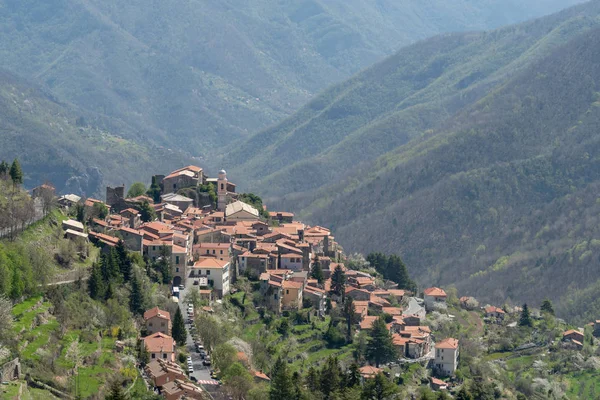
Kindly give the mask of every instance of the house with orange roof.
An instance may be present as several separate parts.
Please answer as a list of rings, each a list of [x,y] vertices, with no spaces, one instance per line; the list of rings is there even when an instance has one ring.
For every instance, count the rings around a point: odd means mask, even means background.
[[[261,371],[259,371],[251,370],[250,372],[254,379],[257,383],[264,382],[270,382],[271,380],[266,374]]]
[[[371,297],[371,293],[369,291],[351,286],[346,286],[345,291],[345,295],[352,298],[356,301],[370,301]]]
[[[226,260],[221,260],[214,258],[201,258],[200,260],[196,261],[190,269],[190,273],[189,278],[194,279],[201,277],[206,277],[208,281],[209,286],[213,288],[218,297],[221,298],[230,292],[230,262]]]
[[[155,307],[144,312],[144,318],[146,329],[149,335],[159,332],[167,335],[171,335],[172,321],[171,323],[170,313],[162,310],[157,307]]]
[[[584,333],[578,330],[572,329],[564,332],[562,338],[563,341],[576,343],[575,344],[579,347],[579,346],[583,347],[584,337]]]
[[[151,379],[155,387],[159,388],[169,382],[175,381],[176,379],[185,380],[186,376],[180,365],[174,362],[166,361],[162,359],[154,359],[143,368],[149,378]]]
[[[127,250],[137,252],[141,254],[143,253],[143,234],[141,231],[131,228],[127,227],[123,227],[118,230],[119,233],[123,239],[125,246]]]
[[[157,332],[144,338],[143,339],[144,343],[149,354],[151,360],[160,359],[173,362],[175,361],[175,342],[172,337],[160,332]]]
[[[374,323],[379,317],[380,316],[365,316],[361,322],[359,324],[359,329],[363,331],[367,331],[371,330]]]
[[[315,309],[320,315],[324,316],[325,312],[326,302],[326,294],[325,290],[317,287],[309,286],[305,286],[303,293],[303,303],[305,299],[309,300]]]
[[[435,344],[435,356],[433,364],[436,371],[442,375],[450,375],[454,374],[458,366],[459,350],[459,343],[457,339],[453,338],[447,338]]]
[[[291,223],[293,222],[294,214],[289,212],[269,212],[269,218],[272,220],[277,221],[280,223]]]
[[[161,185],[163,190],[162,191],[164,194],[175,193],[180,189],[188,187],[194,187],[203,183],[204,176],[203,175],[203,169],[199,167],[190,165],[190,166],[185,167],[174,171],[162,179]]]
[[[445,382],[441,380],[434,377],[430,377],[430,383],[431,389],[436,391],[447,390],[449,385]]]
[[[367,365],[360,368],[359,367],[359,372],[362,378],[365,379],[371,379],[375,378],[378,374],[383,372],[383,369],[368,365]]]
[[[250,276],[255,278],[268,269],[270,265],[269,261],[270,259],[268,254],[256,253],[252,253],[247,251],[237,256],[240,274],[249,274]]]
[[[195,385],[188,381],[177,379],[177,380],[169,382],[163,385],[161,393],[166,400],[192,399],[199,400],[203,400],[209,397],[208,396],[207,393],[203,391],[200,387]]]
[[[282,309],[301,309],[303,302],[303,293],[304,285],[303,283],[290,280],[284,280],[282,283]]]
[[[444,306],[446,303],[447,296],[446,292],[442,289],[437,287],[431,287],[424,290],[424,296],[425,308],[429,311],[441,305]]]
[[[216,243],[204,242],[193,245],[193,256],[195,260],[201,257],[212,257],[216,258],[220,260],[230,260],[230,251],[231,243]]]
[[[495,306],[488,306],[484,309],[486,317],[491,318],[498,319],[500,320],[504,318],[506,314],[504,310]]]

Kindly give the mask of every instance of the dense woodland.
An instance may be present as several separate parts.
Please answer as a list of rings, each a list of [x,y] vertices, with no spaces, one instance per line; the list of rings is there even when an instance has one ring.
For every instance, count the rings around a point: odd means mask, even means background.
[[[539,305],[546,295],[555,300],[560,316],[583,322],[598,313],[600,308],[586,296],[597,290],[594,266],[600,256],[594,245],[599,236],[595,224],[598,173],[596,156],[598,117],[598,19],[600,2],[596,1],[545,18],[486,33],[472,33],[441,36],[410,47],[343,84],[330,89],[284,123],[258,135],[242,147],[257,153],[238,170],[251,176],[252,190],[266,194],[269,204],[293,204],[302,218],[333,228],[344,247],[363,252],[375,251],[400,252],[419,284],[455,285],[461,290],[492,302],[525,300]]]

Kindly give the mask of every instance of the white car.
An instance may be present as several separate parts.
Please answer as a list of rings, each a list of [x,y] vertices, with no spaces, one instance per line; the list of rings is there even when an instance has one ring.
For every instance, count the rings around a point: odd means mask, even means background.
[[[188,373],[190,373],[190,374],[194,372],[193,366],[188,366]]]

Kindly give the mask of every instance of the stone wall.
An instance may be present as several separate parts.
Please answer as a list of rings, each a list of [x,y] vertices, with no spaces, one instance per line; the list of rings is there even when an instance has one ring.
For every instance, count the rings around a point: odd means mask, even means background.
[[[13,380],[20,379],[21,375],[21,367],[20,363],[19,358],[15,358],[15,359],[11,361],[0,366],[0,381],[4,382]]]

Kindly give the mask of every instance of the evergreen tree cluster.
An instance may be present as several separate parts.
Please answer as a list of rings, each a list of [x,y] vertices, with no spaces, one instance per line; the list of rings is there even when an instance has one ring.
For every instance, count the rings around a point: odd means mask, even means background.
[[[135,273],[131,259],[124,245],[123,241],[119,241],[115,247],[111,248],[108,254],[102,254],[98,262],[93,264],[90,277],[88,281],[88,288],[90,297],[96,300],[104,301],[114,297],[117,290],[125,283],[130,289],[129,304],[130,311],[137,315],[141,315],[146,308],[146,294],[143,288],[142,277]]]
[[[371,253],[366,257],[369,264],[386,279],[390,280],[398,284],[398,288],[416,292],[416,284],[409,276],[407,268],[400,257],[393,254],[388,256],[382,253]]]

